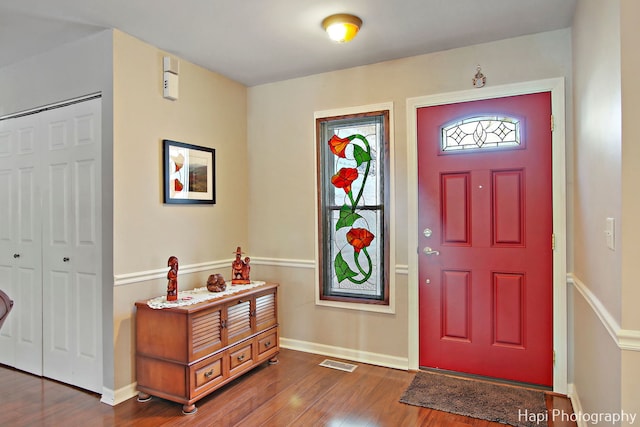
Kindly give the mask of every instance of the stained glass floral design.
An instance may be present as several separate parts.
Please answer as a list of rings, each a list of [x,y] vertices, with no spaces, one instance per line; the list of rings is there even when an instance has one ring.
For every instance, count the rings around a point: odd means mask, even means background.
[[[376,305],[389,305],[389,273],[389,192],[389,110],[342,115],[333,115],[317,119],[318,188],[319,240],[318,244],[319,280],[319,300]]]
[[[340,249],[337,253],[333,262],[338,282],[346,280],[356,284],[364,283],[372,277],[373,265],[368,249],[375,237],[369,229],[369,225],[359,211],[358,205],[363,196],[372,162],[371,147],[366,137],[360,134],[355,134],[344,138],[334,135],[328,142],[331,151],[335,156],[346,159],[346,148],[351,144],[354,167],[341,167],[336,174],[331,177],[331,182],[336,188],[344,190],[346,195],[345,202],[340,209],[340,216],[335,226],[336,231],[345,228],[349,228],[346,234],[346,242],[353,247],[353,252]],[[354,194],[353,182],[361,178],[356,194]],[[346,260],[345,256],[353,259]],[[361,254],[365,259],[361,261]],[[352,269],[352,264],[357,270]],[[348,261],[353,261],[351,265]]]

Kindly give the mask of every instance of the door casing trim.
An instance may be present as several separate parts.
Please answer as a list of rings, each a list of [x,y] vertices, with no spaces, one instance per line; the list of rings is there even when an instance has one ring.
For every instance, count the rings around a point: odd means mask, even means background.
[[[567,253],[566,178],[565,101],[565,89],[564,78],[547,79],[424,96],[408,98],[406,102],[407,120],[407,146],[408,248],[408,359],[409,369],[419,369],[419,329],[418,264],[419,249],[418,244],[418,167],[417,144],[417,108],[478,100],[543,92],[551,92],[553,122],[552,143],[552,186],[553,232],[555,236],[555,248],[553,252],[553,347],[554,351],[553,384],[553,392],[568,394],[567,365],[567,311],[566,264]]]

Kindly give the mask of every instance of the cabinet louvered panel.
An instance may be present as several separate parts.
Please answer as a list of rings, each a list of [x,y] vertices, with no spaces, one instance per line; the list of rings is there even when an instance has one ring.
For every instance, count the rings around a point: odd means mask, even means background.
[[[275,324],[277,319],[276,312],[276,301],[274,293],[256,297],[256,325],[258,330],[263,330]]]
[[[227,307],[227,331],[229,343],[235,342],[247,336],[251,335],[252,331],[250,310],[251,310],[250,300],[239,300],[237,303],[231,304]]]
[[[221,330],[221,310],[217,309],[192,316],[192,353],[196,358],[210,353],[222,347],[223,342]]]

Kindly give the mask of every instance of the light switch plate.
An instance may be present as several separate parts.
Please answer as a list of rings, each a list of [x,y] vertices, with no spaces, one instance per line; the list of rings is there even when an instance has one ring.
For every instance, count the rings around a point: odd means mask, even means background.
[[[615,250],[615,219],[613,218],[606,218],[606,225],[605,229],[606,243],[608,248],[612,250]]]

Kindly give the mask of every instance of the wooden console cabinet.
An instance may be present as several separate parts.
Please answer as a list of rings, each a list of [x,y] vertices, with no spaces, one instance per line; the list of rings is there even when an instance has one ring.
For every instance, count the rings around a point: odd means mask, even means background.
[[[183,413],[188,414],[198,411],[194,403],[225,384],[264,362],[276,363],[279,350],[279,331],[277,315],[277,298],[278,284],[267,283],[254,288],[196,304],[173,308],[151,309],[145,301],[136,302],[136,367],[138,398],[142,402],[152,395],[183,404]]]

